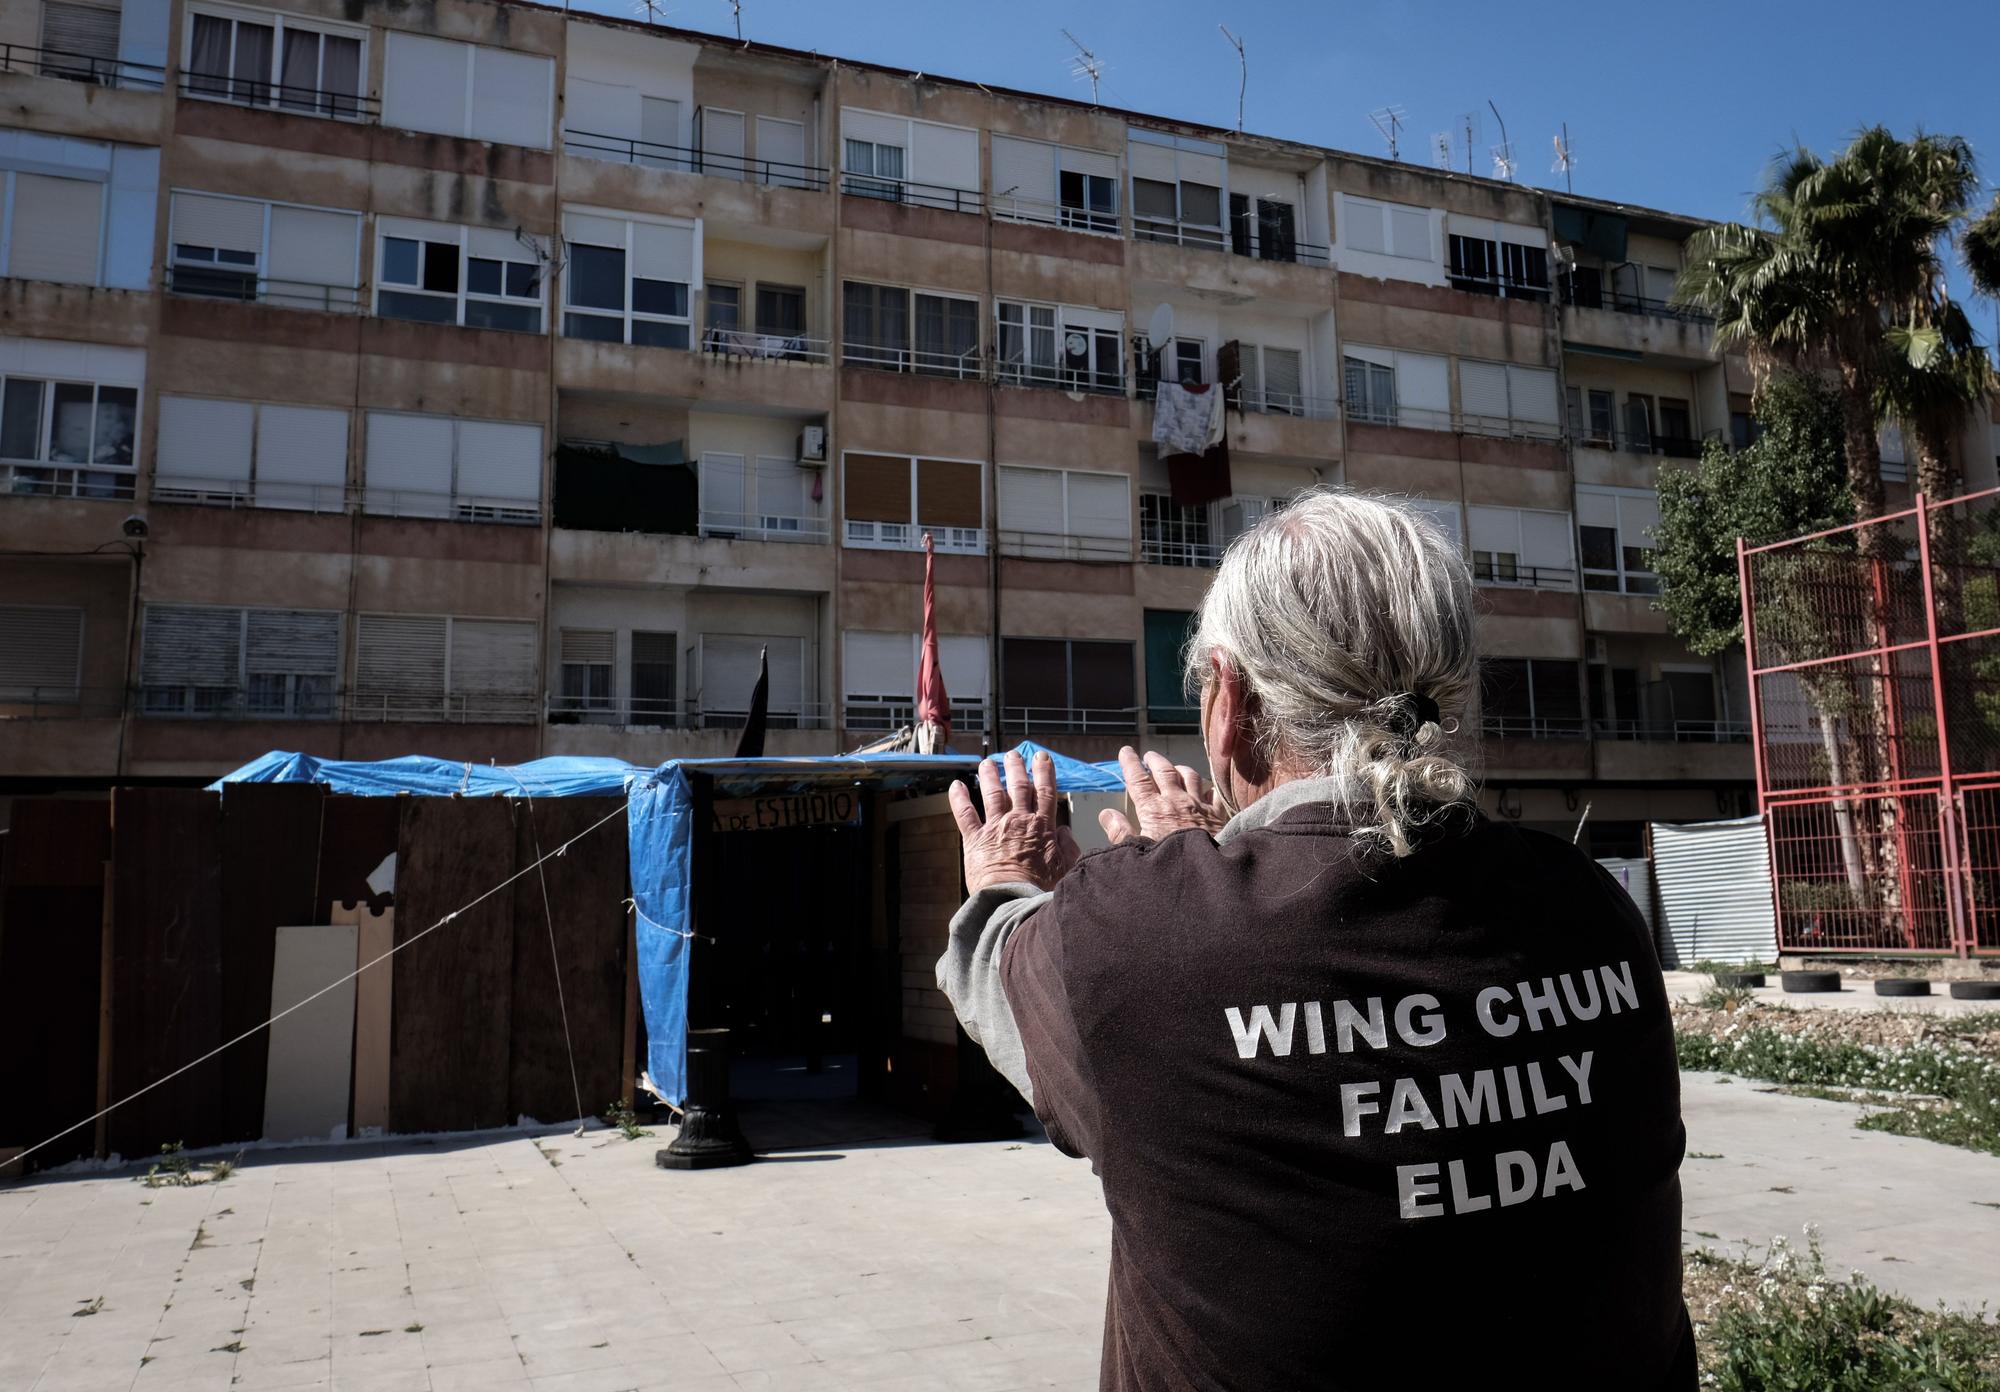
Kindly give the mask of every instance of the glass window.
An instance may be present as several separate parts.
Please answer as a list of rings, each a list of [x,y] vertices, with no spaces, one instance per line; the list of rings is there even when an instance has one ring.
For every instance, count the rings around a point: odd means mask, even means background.
[[[1449,279],[1454,288],[1493,296],[1499,294],[1496,244],[1491,240],[1452,234],[1449,239],[1450,260]]]
[[[801,287],[759,284],[756,293],[756,329],[761,334],[787,336],[803,335],[806,329],[805,292]]]
[[[704,286],[705,325],[709,330],[732,334],[741,327],[741,310],[742,288],[737,285],[710,282]]]
[[[387,237],[383,239],[383,262],[381,274],[384,281],[402,284],[416,284],[418,280],[418,267],[420,243],[409,238]]]
[[[622,313],[625,307],[625,253],[623,249],[572,242],[565,277],[568,303],[572,306],[604,309]]]
[[[42,427],[42,409],[46,386],[43,380],[10,377],[5,380],[4,395],[0,397],[0,458],[15,460],[37,460],[41,459]]]
[[[1059,194],[1062,211],[1062,225],[1090,231],[1116,233],[1118,229],[1117,210],[1117,182],[1115,178],[1064,170],[1059,175]]]
[[[843,182],[843,190],[851,194],[897,201],[901,200],[904,169],[904,152],[901,147],[851,138],[844,141],[844,166],[848,176]]]
[[[273,106],[292,112],[354,118],[360,114],[362,44],[359,36],[326,33],[286,16],[274,16],[270,21],[197,13],[193,15],[184,67],[188,94],[254,105]]]

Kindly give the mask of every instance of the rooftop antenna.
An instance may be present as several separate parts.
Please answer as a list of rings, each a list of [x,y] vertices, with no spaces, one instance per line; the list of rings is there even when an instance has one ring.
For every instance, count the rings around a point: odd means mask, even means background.
[[[1506,181],[1513,181],[1516,164],[1510,142],[1508,141],[1504,121],[1493,102],[1490,98],[1488,104],[1494,115],[1499,126],[1501,137],[1500,143],[1492,148],[1492,153],[1496,178]]]
[[[742,10],[742,0],[728,0],[731,6],[735,23],[736,38],[739,42],[743,39],[741,18]]]
[[[1565,177],[1566,192],[1573,193],[1573,171],[1575,160],[1573,149],[1569,143],[1566,120],[1562,125],[1562,132],[1553,138],[1555,161],[1551,171],[1560,173]]]
[[[548,277],[563,270],[567,262],[567,242],[558,235],[550,236],[548,245],[544,246],[540,238],[527,232],[518,224],[514,230],[515,239],[533,254],[540,268],[542,282],[546,284]]]
[[[1447,131],[1433,132],[1431,139],[1432,166],[1441,170],[1449,171],[1452,164],[1451,133]]]
[[[1473,174],[1473,152],[1476,141],[1476,129],[1477,119],[1476,112],[1462,113],[1459,119],[1463,132],[1463,147],[1465,159],[1465,173]]]
[[[1098,88],[1104,66],[1094,53],[1087,48],[1066,29],[1062,29],[1061,34],[1077,49],[1077,55],[1073,61],[1071,71],[1073,78],[1088,78],[1091,85],[1093,106],[1098,105]]]
[[[1239,106],[1237,128],[1239,135],[1243,133],[1244,125],[1244,102],[1247,91],[1247,61],[1243,41],[1229,31],[1225,25],[1219,24],[1218,27],[1238,53],[1241,76],[1239,88]]]
[[[1387,141],[1391,160],[1399,159],[1399,134],[1405,122],[1405,109],[1399,104],[1392,104],[1368,113],[1370,120]]]
[[[663,0],[635,0],[631,8],[632,13],[650,25],[659,24],[670,11]]]

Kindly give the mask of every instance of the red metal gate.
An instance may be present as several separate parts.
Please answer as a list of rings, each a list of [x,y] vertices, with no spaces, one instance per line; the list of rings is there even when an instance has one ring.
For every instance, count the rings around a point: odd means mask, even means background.
[[[1918,494],[1910,509],[1790,541],[1738,549],[1759,803],[1768,827],[1779,946],[1786,952],[1947,955],[2000,954],[2000,488],[1932,504]]]

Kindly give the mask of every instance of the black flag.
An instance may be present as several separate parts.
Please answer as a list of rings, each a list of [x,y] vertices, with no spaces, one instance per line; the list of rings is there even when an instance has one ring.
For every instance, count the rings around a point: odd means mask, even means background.
[[[760,673],[751,696],[748,714],[735,751],[735,758],[755,758],[763,756],[767,718],[768,694],[768,648],[760,649]]]

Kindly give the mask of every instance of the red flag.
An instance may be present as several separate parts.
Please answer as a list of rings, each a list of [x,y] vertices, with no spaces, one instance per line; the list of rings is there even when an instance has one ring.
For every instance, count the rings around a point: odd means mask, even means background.
[[[941,667],[935,617],[934,553],[932,535],[928,532],[924,533],[925,567],[921,655],[916,696],[916,716],[919,727],[929,724],[938,727],[940,746],[949,739],[951,727],[951,708]]]

